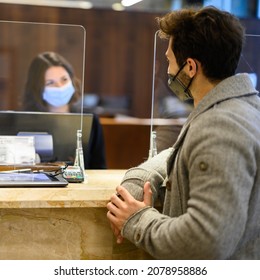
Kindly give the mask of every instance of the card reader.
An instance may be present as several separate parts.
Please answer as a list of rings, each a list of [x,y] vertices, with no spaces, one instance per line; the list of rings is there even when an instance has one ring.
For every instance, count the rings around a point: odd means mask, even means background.
[[[80,166],[68,166],[64,171],[63,176],[68,182],[73,183],[73,182],[76,183],[83,182],[84,180],[84,174]]]

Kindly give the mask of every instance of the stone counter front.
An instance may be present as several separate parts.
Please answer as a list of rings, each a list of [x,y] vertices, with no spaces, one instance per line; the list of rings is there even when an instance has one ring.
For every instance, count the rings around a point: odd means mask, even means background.
[[[69,184],[69,186],[64,188],[39,188],[35,189],[29,188],[0,188],[0,260],[81,260],[90,259],[94,260],[111,259],[147,259],[151,258],[145,253],[126,241],[121,245],[117,245],[106,216],[106,205],[115,188],[121,181],[124,171],[116,170],[96,170],[91,171],[87,171],[88,177],[87,182],[80,184]]]

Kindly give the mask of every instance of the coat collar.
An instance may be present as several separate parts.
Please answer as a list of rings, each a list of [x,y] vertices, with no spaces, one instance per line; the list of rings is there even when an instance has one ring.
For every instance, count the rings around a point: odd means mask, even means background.
[[[187,123],[190,123],[193,119],[216,104],[229,99],[245,96],[254,95],[258,94],[258,92],[253,86],[248,74],[244,73],[245,74],[238,74],[225,79],[222,81],[215,87],[200,101],[198,105],[191,113],[187,120]]]

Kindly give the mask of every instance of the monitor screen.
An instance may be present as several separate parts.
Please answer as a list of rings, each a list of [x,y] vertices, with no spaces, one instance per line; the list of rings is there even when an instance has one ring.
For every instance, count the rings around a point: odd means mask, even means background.
[[[83,114],[82,123],[81,120],[81,114],[75,113],[66,113],[32,112],[8,111],[0,111],[0,135],[33,135],[37,141],[36,151],[39,155],[41,159],[41,162],[46,162],[63,161],[71,163],[74,161],[77,144],[77,131],[81,129],[81,122],[82,124],[82,145],[84,153],[87,147],[91,131],[93,115],[91,114]],[[52,151],[48,150],[52,147]]]

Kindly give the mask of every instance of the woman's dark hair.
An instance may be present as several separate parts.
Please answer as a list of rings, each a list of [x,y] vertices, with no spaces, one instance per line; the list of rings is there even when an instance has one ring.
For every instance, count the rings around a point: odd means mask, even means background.
[[[31,111],[48,111],[47,103],[43,100],[42,95],[45,85],[45,74],[48,68],[55,66],[62,66],[68,73],[71,79],[75,89],[75,93],[70,101],[70,106],[71,106],[78,101],[81,95],[80,88],[80,81],[74,76],[74,72],[73,68],[69,62],[62,56],[54,52],[45,52],[36,56],[32,61],[29,68],[23,97],[22,106],[22,110]]]
[[[157,19],[160,29],[160,36],[168,39],[172,36],[173,40],[172,49],[176,58],[178,65],[181,66],[187,58],[197,59],[201,64],[204,75],[211,81],[217,80],[221,80],[235,74],[236,69],[239,61],[244,41],[244,29],[238,18],[225,11],[221,11],[211,5],[198,10],[192,9],[185,9],[171,12],[162,17]]]

